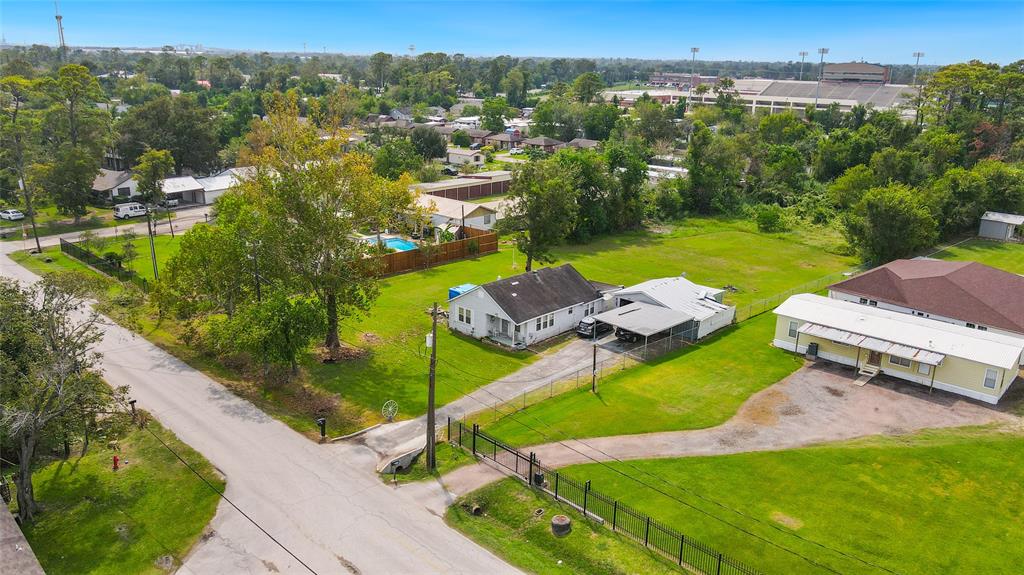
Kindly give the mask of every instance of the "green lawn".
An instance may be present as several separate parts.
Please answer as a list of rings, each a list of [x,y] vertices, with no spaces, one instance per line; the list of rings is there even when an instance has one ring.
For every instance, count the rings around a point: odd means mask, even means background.
[[[164,573],[154,562],[161,556],[172,555],[177,568],[215,513],[220,498],[146,431],[133,429],[119,441],[117,453],[96,439],[86,457],[52,463],[37,471],[33,480],[36,496],[44,511],[23,531],[43,567],[48,574],[83,574]],[[204,476],[219,490],[223,490],[224,482],[209,463],[152,419],[148,426]],[[124,464],[117,473],[111,470],[112,456],[116,453]]]
[[[606,528],[585,520],[575,509],[529,489],[518,480],[510,478],[483,488],[459,499],[447,512],[446,522],[512,564],[528,572],[546,574],[624,575],[629,574],[679,574],[681,570],[659,555]],[[572,519],[572,533],[562,538],[553,537],[549,523],[554,514],[566,514]],[[470,512],[472,505],[480,505],[483,515],[475,516]]]
[[[883,571],[814,544],[818,543],[906,575],[930,575],[972,573],[1019,573],[1024,559],[1024,486],[1019,477],[1024,464],[1024,436],[976,429],[926,432],[912,437],[881,437],[842,444],[778,452],[763,452],[727,456],[638,461],[608,466],[594,464],[570,467],[564,471],[577,479],[591,479],[593,489],[620,500],[691,536],[766,573],[824,573],[828,572],[680,503],[677,499],[845,574],[877,574]],[[672,495],[667,497],[616,472],[614,468]],[[731,511],[707,500],[712,500],[739,512]]]
[[[931,256],[936,258],[958,260],[971,260],[1018,274],[1024,274],[1024,244],[1013,244],[980,239],[973,239],[954,247],[943,250]]]
[[[712,427],[729,419],[746,399],[795,371],[802,363],[799,357],[771,346],[775,325],[775,314],[767,313],[727,329],[697,344],[602,379],[595,395],[587,389],[574,390],[539,403],[485,427],[486,431],[514,445],[528,445],[576,437],[590,437]]]

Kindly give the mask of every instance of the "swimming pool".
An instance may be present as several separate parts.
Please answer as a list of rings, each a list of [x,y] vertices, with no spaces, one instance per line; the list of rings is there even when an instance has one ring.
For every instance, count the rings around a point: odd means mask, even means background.
[[[384,240],[384,244],[389,248],[399,251],[409,251],[417,248],[416,244],[408,240],[400,238],[388,238]]]

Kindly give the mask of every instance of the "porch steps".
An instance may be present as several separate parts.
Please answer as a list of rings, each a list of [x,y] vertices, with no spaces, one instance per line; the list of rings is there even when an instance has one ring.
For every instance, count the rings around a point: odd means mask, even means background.
[[[863,386],[880,372],[880,367],[872,365],[866,364],[858,371],[859,377],[853,383],[858,386]]]

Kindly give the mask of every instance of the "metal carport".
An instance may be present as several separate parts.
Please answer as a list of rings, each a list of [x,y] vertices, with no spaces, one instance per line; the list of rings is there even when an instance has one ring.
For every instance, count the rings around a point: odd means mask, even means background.
[[[694,316],[684,312],[663,307],[640,302],[634,302],[593,316],[594,320],[634,333],[644,337],[645,356],[648,342],[651,336],[668,331],[672,335],[677,335],[693,330]],[[690,323],[687,329],[675,329]]]

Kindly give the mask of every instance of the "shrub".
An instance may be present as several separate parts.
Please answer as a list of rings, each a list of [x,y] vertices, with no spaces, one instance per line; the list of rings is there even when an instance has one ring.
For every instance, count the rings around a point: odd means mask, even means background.
[[[788,227],[784,210],[776,204],[768,204],[766,205],[760,205],[754,208],[754,218],[759,231],[767,233],[774,233],[786,231]]]
[[[467,250],[469,254],[474,256],[478,254],[480,250],[479,241],[475,239],[471,239],[467,244]]]

